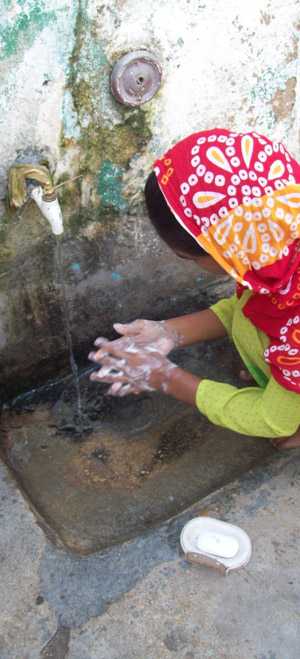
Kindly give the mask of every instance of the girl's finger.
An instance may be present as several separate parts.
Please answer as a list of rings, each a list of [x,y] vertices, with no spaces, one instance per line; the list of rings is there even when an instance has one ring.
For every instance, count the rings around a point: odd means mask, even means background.
[[[280,450],[300,447],[300,434],[296,433],[296,435],[285,439],[277,440],[272,440],[272,443],[274,447]]]
[[[113,395],[117,395],[118,397],[122,397],[128,395],[139,395],[141,392],[141,390],[133,385],[128,383],[129,384],[122,384],[122,386],[119,390],[117,394],[111,394]]]
[[[120,391],[123,387],[122,383],[116,382],[118,383],[114,383],[108,390],[106,395],[118,396]]]
[[[119,389],[118,396],[123,397],[127,395],[128,395],[133,392],[133,390],[130,384],[125,384],[125,386],[124,384],[120,390]]]
[[[93,351],[89,353],[88,358],[91,361],[98,363],[100,363],[100,361],[104,363],[104,359],[105,360],[109,358],[108,352],[102,351],[101,352],[102,354],[101,361],[98,356],[100,351],[95,352]]]
[[[105,366],[98,371],[91,372],[90,379],[91,381],[104,382],[109,384],[113,384],[117,381],[123,383],[128,383],[128,379],[122,371],[116,371],[110,367]]]
[[[126,336],[134,336],[140,333],[143,328],[143,320],[136,320],[131,323],[127,324],[115,323],[113,326],[116,331],[121,335]]]
[[[91,352],[93,353],[89,353],[89,359],[97,364],[100,364],[106,366],[110,366],[113,368],[117,369],[122,369],[125,365],[126,364],[125,359],[118,359],[114,357],[109,356],[106,352],[101,358],[97,358],[97,353]]]
[[[122,387],[118,392],[118,397],[122,397],[128,395],[138,395],[143,391],[141,390],[131,383],[122,383]],[[111,394],[111,390],[112,388],[111,386],[107,393],[109,395],[117,395],[115,394]]]
[[[99,347],[106,343],[109,343],[109,340],[107,338],[103,337],[99,337],[94,341],[94,345]]]
[[[113,385],[110,387],[107,393],[109,395],[117,396],[119,397],[123,397],[132,393],[132,389],[131,385],[128,383],[126,384],[122,384],[122,386],[116,390],[115,386]]]
[[[123,338],[117,339],[113,341],[109,341],[108,339],[100,338],[95,340],[94,345],[98,348],[99,348],[103,351],[110,352],[110,350],[112,346],[116,346],[121,348],[126,347],[128,340],[127,338]]]
[[[108,355],[119,358],[128,360],[129,356],[128,352],[129,353],[134,352],[138,352],[133,343],[128,345],[126,348],[118,346],[117,343],[112,342],[112,343],[106,345],[105,348],[100,350],[95,353],[89,353],[93,355],[92,359],[95,361],[100,361]]]

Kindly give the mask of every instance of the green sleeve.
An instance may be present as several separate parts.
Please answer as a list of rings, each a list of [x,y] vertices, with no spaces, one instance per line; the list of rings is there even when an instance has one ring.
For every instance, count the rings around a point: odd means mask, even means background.
[[[220,300],[209,308],[215,313],[221,322],[224,326],[228,335],[231,336],[232,334],[232,325],[234,310],[235,305],[237,301],[236,295],[232,296],[232,297]]]
[[[246,435],[270,438],[290,436],[295,433],[300,425],[300,401],[299,394],[287,390],[280,386],[272,377],[265,388],[257,387],[248,387],[240,389],[230,385],[203,379],[198,388],[196,396],[196,404],[198,408],[212,423]]]

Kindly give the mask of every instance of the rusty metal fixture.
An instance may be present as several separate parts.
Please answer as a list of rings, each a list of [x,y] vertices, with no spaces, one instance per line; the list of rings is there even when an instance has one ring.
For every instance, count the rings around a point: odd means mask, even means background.
[[[111,92],[119,103],[132,107],[139,106],[151,100],[161,86],[162,71],[161,66],[154,54],[146,50],[138,50],[126,54],[117,61],[114,66],[111,75]]]
[[[9,169],[9,181],[8,181],[10,205],[15,208],[19,208],[24,204],[28,197],[27,183],[30,181],[34,181],[40,184],[43,190],[43,197],[44,201],[52,201],[56,199],[56,195],[55,191],[49,170],[46,166],[29,163],[30,164],[20,164],[16,163]]]

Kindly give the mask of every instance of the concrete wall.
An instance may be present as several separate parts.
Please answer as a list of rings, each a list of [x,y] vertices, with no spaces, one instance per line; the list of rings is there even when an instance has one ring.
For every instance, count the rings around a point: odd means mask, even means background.
[[[0,80],[0,195],[2,210],[0,225],[0,354],[3,385],[25,386],[49,374],[66,353],[59,299],[59,285],[55,264],[55,241],[38,211],[30,204],[19,214],[8,211],[6,200],[7,170],[18,154],[28,148],[41,150],[48,155],[57,184],[81,173],[82,178],[60,188],[60,198],[65,218],[64,266],[75,347],[83,347],[95,334],[107,332],[113,320],[133,318],[137,315],[158,316],[173,308],[196,307],[199,287],[203,285],[194,268],[177,262],[161,245],[147,223],[142,202],[142,186],[153,159],[177,139],[197,129],[220,126],[241,130],[254,128],[274,138],[284,140],[294,154],[299,156],[299,123],[296,103],[299,87],[297,62],[300,21],[300,1],[257,0],[247,3],[237,0],[172,0],[112,0],[108,2],[48,0],[0,0]],[[163,85],[151,102],[137,109],[126,108],[116,103],[110,93],[109,76],[113,64],[124,52],[143,47],[157,54],[163,69]]]

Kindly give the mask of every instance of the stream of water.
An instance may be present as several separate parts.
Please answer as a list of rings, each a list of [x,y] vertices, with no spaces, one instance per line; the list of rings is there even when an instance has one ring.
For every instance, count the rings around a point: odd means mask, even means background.
[[[79,431],[83,426],[83,416],[81,394],[79,376],[79,370],[74,356],[73,345],[70,321],[70,315],[63,270],[63,257],[62,242],[58,236],[56,239],[55,260],[57,281],[59,286],[61,301],[61,308],[64,327],[66,340],[69,356],[70,365],[76,392],[76,417],[75,421]]]

